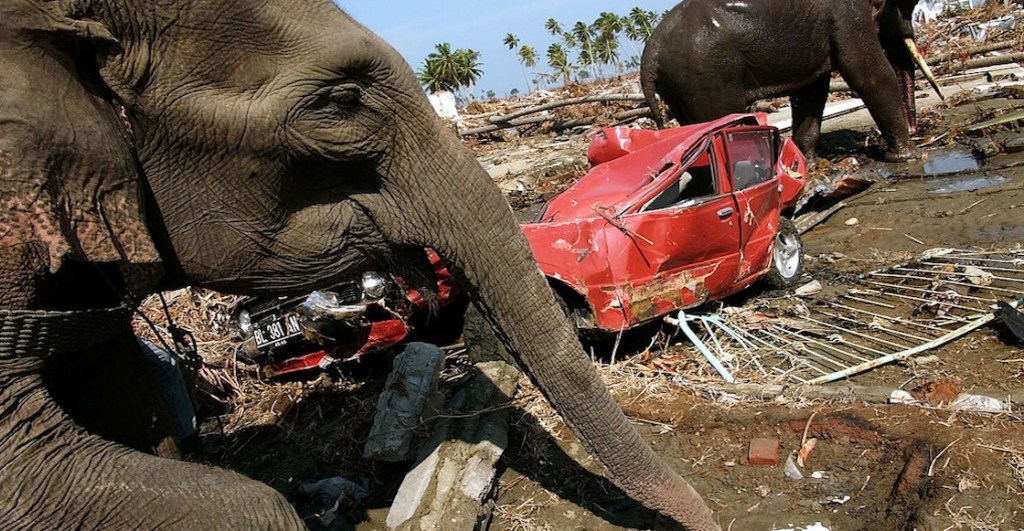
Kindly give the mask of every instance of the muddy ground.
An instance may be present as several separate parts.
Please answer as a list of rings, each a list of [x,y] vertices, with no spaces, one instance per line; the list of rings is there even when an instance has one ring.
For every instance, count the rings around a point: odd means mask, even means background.
[[[831,530],[944,529],[1024,529],[1024,423],[1018,413],[984,414],[953,412],[946,408],[796,400],[762,401],[697,392],[685,375],[652,376],[635,360],[691,354],[675,337],[654,353],[647,349],[653,336],[667,332],[650,326],[629,335],[618,348],[616,365],[601,368],[626,412],[659,453],[703,494],[725,529],[798,529],[817,523]],[[928,114],[917,140],[928,145],[921,161],[897,165],[870,164],[874,138],[869,120],[851,121],[824,134],[821,151],[827,161],[859,160],[859,172],[878,176],[879,183],[804,237],[808,259],[805,277],[827,283],[832,279],[898,262],[932,247],[1012,248],[1024,242],[1024,153],[998,153],[994,145],[1022,137],[1023,130],[1003,127],[972,136],[962,132],[971,124],[1024,107],[1024,99],[997,97],[959,103]],[[388,506],[408,466],[364,462],[360,456],[388,363],[382,355],[345,376],[274,385],[267,395],[238,398],[235,411],[205,422],[201,460],[224,465],[266,482],[290,497],[313,528],[381,530]],[[501,471],[490,529],[663,529],[668,525],[630,500],[609,483],[535,393],[527,388],[509,409],[514,427]],[[852,378],[854,384],[912,386],[939,381],[960,389],[1024,389],[1024,351],[993,324],[932,352],[939,360],[929,365],[893,364]],[[524,212],[583,173],[584,134],[473,146],[487,165],[510,162],[525,143],[543,148],[544,162],[496,174],[514,204]],[[799,447],[805,433],[820,440],[798,481],[785,477],[782,466],[751,466],[746,460],[751,438],[780,438],[783,457]],[[368,496],[339,509],[339,517],[327,526],[316,517],[333,504],[301,492],[299,485],[338,475],[364,484]],[[453,354],[444,389],[450,391],[458,380],[458,356]],[[611,341],[593,343],[597,356],[608,361]],[[755,291],[729,303],[745,304],[759,297],[779,297]],[[237,411],[248,408],[254,420],[239,425]],[[825,161],[821,176],[837,171]]]

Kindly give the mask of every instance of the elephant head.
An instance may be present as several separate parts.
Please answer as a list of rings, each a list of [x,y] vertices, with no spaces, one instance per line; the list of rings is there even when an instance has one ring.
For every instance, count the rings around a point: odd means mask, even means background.
[[[588,449],[630,496],[691,528],[718,528],[697,493],[656,456],[631,427],[587,358],[542,276],[505,200],[468,150],[439,122],[410,68],[393,49],[326,0],[9,0],[0,8],[0,58],[14,74],[0,79],[0,187],[6,210],[0,214],[1,315],[115,306],[126,294],[190,284],[241,294],[280,294],[315,289],[379,262],[409,278],[431,278],[423,248],[437,250],[522,366]],[[32,493],[71,525],[115,522],[140,526],[187,525],[285,528],[300,525],[280,499],[218,471],[132,453],[70,426],[70,421],[48,404],[51,424],[69,432],[73,451],[50,439],[40,449],[43,475],[17,474],[5,465],[1,483],[4,493]],[[3,405],[23,399],[22,388],[47,405],[47,390],[24,383],[39,365],[0,366]],[[43,444],[32,436],[35,417],[0,421],[21,439],[6,439],[0,460],[9,459],[14,445]],[[83,465],[92,472],[53,479],[57,456],[90,456]],[[69,496],[86,482],[119,485],[91,497]],[[173,508],[125,515],[122,506],[159,504]],[[0,361],[32,358],[0,343]],[[258,507],[239,525],[240,511],[224,511],[223,506]],[[121,459],[116,467],[87,467],[89,464]]]

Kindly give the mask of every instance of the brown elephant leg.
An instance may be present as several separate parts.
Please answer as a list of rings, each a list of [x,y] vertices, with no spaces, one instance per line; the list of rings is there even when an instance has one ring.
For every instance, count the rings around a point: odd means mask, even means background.
[[[820,136],[822,117],[827,98],[830,81],[830,76],[826,75],[791,95],[793,134],[794,141],[808,159],[813,160],[817,158],[816,151],[816,146]]]
[[[180,457],[174,424],[155,377],[133,336],[126,328],[124,336],[116,338],[110,347],[97,354],[55,356],[44,363],[43,377],[47,387],[58,405],[78,424],[90,432],[140,451],[170,458]]]
[[[74,423],[51,397],[44,384],[42,359],[33,356],[13,357],[3,352],[0,361],[0,439],[0,527],[4,529],[304,529],[304,524],[284,498],[270,487],[225,470],[147,455],[90,434]]]

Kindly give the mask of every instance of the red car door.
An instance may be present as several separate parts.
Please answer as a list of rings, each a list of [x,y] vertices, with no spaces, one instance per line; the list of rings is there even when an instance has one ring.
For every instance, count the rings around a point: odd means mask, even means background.
[[[740,222],[729,187],[721,147],[708,142],[663,179],[658,179],[648,192],[643,193],[641,203],[604,230],[610,268],[627,322],[632,325],[681,308],[693,307],[724,290],[729,290],[737,277]]]
[[[780,145],[777,130],[763,127],[746,127],[723,131],[720,135],[726,147],[728,167],[738,219],[739,233],[739,263],[735,285],[737,291],[756,280],[769,264],[772,246],[779,226],[781,204],[779,179],[776,173],[776,154]]]

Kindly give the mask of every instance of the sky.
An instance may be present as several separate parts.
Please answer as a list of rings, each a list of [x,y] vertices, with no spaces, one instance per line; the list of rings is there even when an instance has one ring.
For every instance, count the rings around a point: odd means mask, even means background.
[[[333,0],[357,20],[382,37],[400,52],[416,71],[421,67],[425,58],[438,43],[449,42],[453,48],[469,48],[480,52],[483,74],[474,92],[478,95],[491,89],[502,98],[514,87],[525,93],[527,81],[515,52],[508,50],[502,41],[507,33],[513,33],[525,44],[533,46],[538,52],[538,65],[530,71],[547,71],[545,49],[556,39],[544,30],[544,22],[553,17],[567,29],[579,20],[591,24],[603,10],[624,16],[634,6],[661,13],[677,4],[679,0],[530,0],[497,2],[489,0],[466,1],[448,0],[394,0],[390,1],[358,0]],[[620,52],[624,60],[635,53],[624,41]]]

